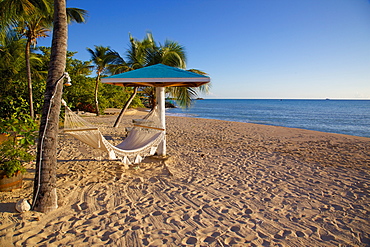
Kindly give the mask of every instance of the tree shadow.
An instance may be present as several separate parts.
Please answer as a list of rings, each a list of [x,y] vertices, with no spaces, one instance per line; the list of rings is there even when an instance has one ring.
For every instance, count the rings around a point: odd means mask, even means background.
[[[35,170],[37,169],[31,168],[30,169],[26,169],[27,171],[25,175],[23,177],[23,181],[33,181],[34,179],[33,177],[34,175],[31,177],[32,176],[28,177],[27,175],[34,174],[35,174]],[[23,184],[22,187],[23,189]]]
[[[67,159],[69,160],[63,159],[59,159],[57,160],[58,164],[60,162],[78,162],[82,161],[80,162],[89,161],[100,161],[98,162],[103,161],[114,161],[116,160],[104,159]]]
[[[0,212],[5,213],[3,212],[12,213],[17,213],[16,209],[15,208],[16,203],[0,203]]]

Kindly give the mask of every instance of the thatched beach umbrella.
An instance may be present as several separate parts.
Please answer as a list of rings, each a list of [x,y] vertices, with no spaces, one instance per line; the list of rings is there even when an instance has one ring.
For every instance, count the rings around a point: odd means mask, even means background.
[[[165,87],[197,87],[210,82],[210,77],[198,74],[173,67],[168,66],[161,64],[155,64],[157,65],[150,66],[135,70],[100,79],[104,83],[120,86],[131,87],[147,86],[156,88],[156,94],[158,105],[158,111],[159,111],[162,128],[165,129]],[[166,140],[165,138],[158,148],[157,153],[164,156],[166,155]]]

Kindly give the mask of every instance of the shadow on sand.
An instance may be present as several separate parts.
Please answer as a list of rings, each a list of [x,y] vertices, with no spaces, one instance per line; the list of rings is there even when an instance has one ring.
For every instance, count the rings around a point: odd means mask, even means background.
[[[14,213],[18,213],[17,212],[15,208],[16,203],[0,203],[0,212]]]

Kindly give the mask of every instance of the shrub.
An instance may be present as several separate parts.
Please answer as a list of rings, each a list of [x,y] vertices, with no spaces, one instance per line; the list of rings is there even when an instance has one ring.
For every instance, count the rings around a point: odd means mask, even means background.
[[[35,143],[36,130],[37,126],[34,120],[33,120],[27,115],[23,114],[19,114],[18,116],[10,118],[0,120],[0,130],[1,134],[6,135],[6,139],[0,146],[0,170],[4,170],[7,176],[11,177],[18,171],[25,172],[26,170],[23,165],[24,162],[29,162],[33,160],[35,156],[30,153],[32,147]]]

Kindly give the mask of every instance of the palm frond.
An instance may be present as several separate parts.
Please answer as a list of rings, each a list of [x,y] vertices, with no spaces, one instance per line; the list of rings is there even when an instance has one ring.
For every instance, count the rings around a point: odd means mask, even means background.
[[[67,22],[69,23],[74,22],[78,23],[82,23],[86,22],[86,18],[88,17],[87,11],[79,8],[68,8],[66,9],[67,13]]]
[[[192,87],[169,87],[168,89],[168,93],[170,94],[172,98],[174,98],[180,107],[187,108],[191,106],[192,102],[192,100],[196,98],[197,96],[197,89]]]

